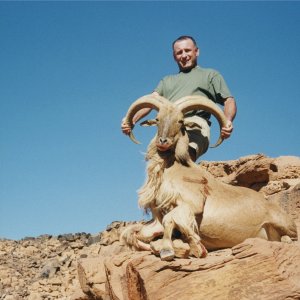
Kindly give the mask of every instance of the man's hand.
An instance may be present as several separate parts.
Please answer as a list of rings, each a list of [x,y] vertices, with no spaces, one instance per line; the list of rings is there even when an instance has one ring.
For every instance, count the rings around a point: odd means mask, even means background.
[[[226,139],[230,137],[232,133],[233,129],[233,125],[232,121],[233,121],[236,115],[237,111],[235,100],[233,97],[229,97],[224,100],[224,113],[225,115],[228,120],[227,122],[227,126],[226,126],[221,129],[221,134],[222,138]]]
[[[145,116],[150,113],[151,109],[152,108],[142,108],[136,113],[132,119],[132,126],[125,121],[125,118],[122,119],[121,123],[121,127],[122,131],[125,135],[129,135],[131,132],[135,124],[141,119]]]
[[[221,133],[222,138],[226,139],[230,137],[233,130],[233,125],[232,121],[228,120],[227,125],[227,126],[222,128]]]
[[[122,131],[125,135],[129,135],[131,132],[134,125],[133,123],[133,126],[129,126],[131,125],[125,121],[125,117],[123,120],[122,118],[121,127]]]

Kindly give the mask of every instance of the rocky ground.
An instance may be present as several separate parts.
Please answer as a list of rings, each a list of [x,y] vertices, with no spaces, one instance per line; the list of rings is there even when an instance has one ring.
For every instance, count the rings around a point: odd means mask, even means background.
[[[72,300],[89,299],[147,299],[151,300],[164,299],[300,299],[300,242],[289,244],[250,239],[232,249],[227,249],[211,252],[206,259],[177,259],[172,262],[163,262],[149,252],[131,252],[119,243],[119,235],[127,224],[123,222],[113,222],[105,231],[93,236],[85,233],[69,234],[58,236],[45,235],[34,238],[25,238],[19,241],[0,240],[0,299],[6,300],[29,299],[33,300],[48,299],[68,299]],[[264,194],[268,200],[278,202],[294,218],[300,233],[300,158],[283,156],[275,159],[260,155],[252,155],[232,161],[220,162],[202,162],[201,165],[221,180],[230,184],[244,186],[254,189]]]
[[[79,260],[92,256],[98,256],[105,255],[105,249],[110,245],[119,240],[120,230],[125,226],[126,222],[116,222],[108,226],[106,231],[93,236],[85,233],[67,234],[59,236],[55,236],[45,235],[34,238],[28,237],[19,241],[7,240],[0,240],[0,299],[9,299],[13,300],[22,299],[72,299],[72,295],[81,294],[81,289],[78,277],[78,273],[77,269]]]

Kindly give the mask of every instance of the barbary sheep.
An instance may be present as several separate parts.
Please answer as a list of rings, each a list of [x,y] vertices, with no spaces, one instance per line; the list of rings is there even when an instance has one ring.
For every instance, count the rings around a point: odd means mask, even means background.
[[[188,149],[188,137],[186,131],[186,127],[198,126],[192,123],[187,123],[183,117],[186,112],[194,110],[205,110],[214,115],[222,128],[226,123],[226,117],[218,106],[207,98],[200,96],[190,96],[182,98],[173,103],[160,96],[147,95],[135,101],[129,108],[125,118],[126,122],[132,125],[132,119],[136,112],[145,107],[152,108],[158,111],[156,119],[143,122],[142,125],[157,125],[157,133],[149,145],[146,156],[148,162],[146,182],[139,191],[139,205],[152,213],[153,221],[144,225],[134,225],[123,232],[121,239],[128,245],[138,250],[152,250],[149,243],[159,235],[163,235],[160,256],[162,260],[172,260],[175,254],[172,241],[172,235],[175,229],[180,232],[183,238],[190,245],[190,255],[197,257],[204,257],[207,253],[206,249],[211,250],[232,247],[243,241],[247,238],[258,237],[273,241],[297,239],[297,231],[294,221],[278,205],[267,200],[259,193],[250,189],[226,184],[216,179],[208,172],[191,160]],[[137,143],[132,131],[130,138]],[[222,143],[221,134],[216,145]]]

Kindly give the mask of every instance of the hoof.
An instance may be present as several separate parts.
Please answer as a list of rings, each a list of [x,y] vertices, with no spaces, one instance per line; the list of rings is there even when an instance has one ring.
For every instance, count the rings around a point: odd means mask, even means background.
[[[205,258],[207,256],[208,252],[204,245],[199,241],[196,243],[191,243],[190,245],[191,249],[190,254],[198,258]]]
[[[290,244],[293,243],[292,239],[288,236],[286,235],[281,237],[281,242]]]
[[[205,258],[208,254],[208,252],[204,245],[201,243],[200,244],[200,245],[203,251],[200,257],[201,258]]]
[[[160,252],[160,256],[161,260],[166,261],[170,261],[174,259],[175,253],[173,250],[168,249],[166,250],[167,249],[162,249]]]

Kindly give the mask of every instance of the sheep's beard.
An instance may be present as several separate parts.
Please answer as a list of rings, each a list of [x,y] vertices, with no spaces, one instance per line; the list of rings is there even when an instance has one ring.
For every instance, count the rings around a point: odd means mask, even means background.
[[[152,157],[148,164],[147,173],[147,178],[145,183],[141,188],[138,193],[139,195],[139,203],[140,207],[142,207],[146,210],[151,208],[155,201],[157,193],[161,185],[163,174],[162,176],[165,166],[165,160],[158,155],[158,152],[156,155]]]
[[[156,146],[158,150],[159,151],[164,152],[169,150],[170,148],[170,146],[166,145],[165,146],[157,144]]]
[[[174,163],[176,161],[185,166],[189,166],[192,162],[189,155],[188,150],[188,139],[187,134],[179,138],[176,144],[176,149],[173,145],[164,151],[159,150],[156,143],[156,137],[149,143],[146,159],[148,161],[147,176],[146,180],[144,184],[140,189],[138,193],[139,195],[139,205],[146,210],[149,210],[156,200],[157,194],[161,186],[163,178],[163,174],[165,169],[171,167]]]

